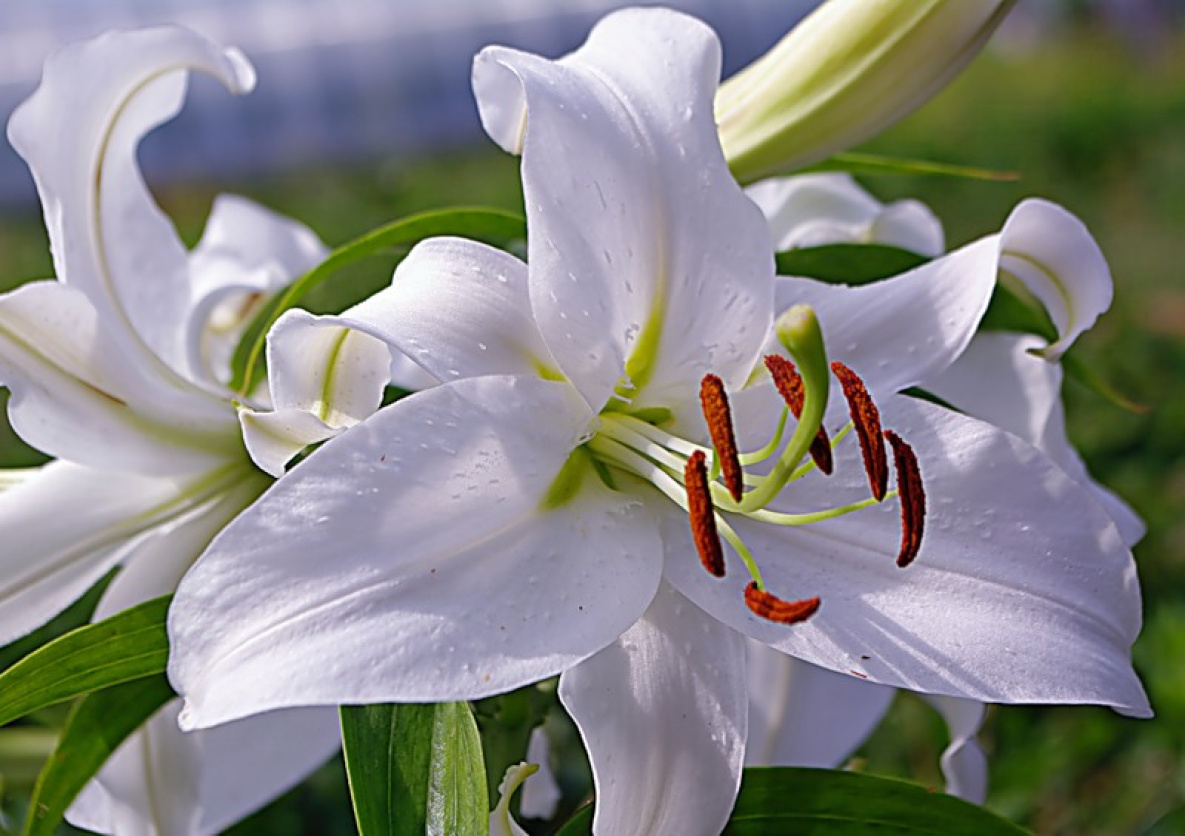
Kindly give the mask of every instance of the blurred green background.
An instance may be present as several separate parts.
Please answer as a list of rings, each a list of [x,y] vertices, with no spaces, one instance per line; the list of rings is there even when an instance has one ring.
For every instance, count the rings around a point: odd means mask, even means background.
[[[1024,196],[1040,195],[1062,203],[1084,219],[1109,257],[1117,289],[1114,306],[1076,351],[1127,396],[1149,407],[1143,415],[1125,411],[1071,381],[1066,390],[1071,432],[1095,475],[1130,501],[1148,521],[1149,534],[1136,550],[1146,603],[1144,632],[1135,648],[1135,660],[1158,715],[1151,721],[1128,720],[1102,708],[995,707],[981,737],[991,759],[990,807],[1041,834],[1185,834],[1185,436],[1185,37],[1170,35],[1154,49],[1134,48],[1103,30],[1080,25],[1027,52],[988,52],[938,98],[862,150],[1018,171],[1022,178],[1015,183],[986,183],[939,178],[894,176],[865,181],[883,199],[912,196],[927,202],[944,219],[950,246],[998,229],[1011,207]],[[202,182],[157,192],[189,243],[197,238],[215,193],[237,191],[306,222],[334,245],[406,212],[459,203],[520,207],[516,162],[491,148],[440,158],[398,159],[351,169],[311,170],[258,182]],[[857,767],[941,786],[936,760],[946,740],[940,721],[918,701],[903,697],[859,756]],[[333,763],[305,785],[235,829],[235,833],[351,833],[341,763]],[[50,261],[39,216],[0,214],[0,287],[51,274]],[[34,741],[23,773],[10,751],[3,780],[4,809],[16,823],[41,743]],[[357,294],[388,279],[389,265],[375,261],[344,277]],[[11,466],[39,460],[6,432],[0,439],[0,463]]]

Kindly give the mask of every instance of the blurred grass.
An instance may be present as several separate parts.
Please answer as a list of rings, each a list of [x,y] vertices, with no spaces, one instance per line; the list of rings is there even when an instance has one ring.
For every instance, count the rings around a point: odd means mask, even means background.
[[[1179,36],[1162,54],[1135,56],[1101,32],[1081,31],[1027,54],[988,53],[936,100],[867,147],[868,151],[1020,171],[1018,183],[989,184],[940,178],[885,177],[868,184],[884,199],[913,195],[930,204],[945,221],[952,246],[999,228],[1011,207],[1026,195],[1041,195],[1064,204],[1087,222],[1108,255],[1116,281],[1116,305],[1080,346],[1085,359],[1124,392],[1152,408],[1145,416],[1127,413],[1073,383],[1066,390],[1072,434],[1096,476],[1122,494],[1144,515],[1151,531],[1136,551],[1146,602],[1145,627],[1134,654],[1158,715],[1153,721],[1128,720],[1101,708],[994,708],[982,738],[992,760],[990,806],[1041,834],[1185,834],[1185,457],[1185,277],[1185,40]],[[394,160],[347,170],[315,170],[249,184],[206,183],[166,189],[158,197],[189,243],[197,238],[214,193],[237,190],[310,224],[332,245],[413,210],[456,204],[520,207],[516,162],[491,149],[425,160]],[[861,756],[866,769],[907,776],[940,787],[937,759],[945,737],[940,721],[917,700],[902,698]],[[317,780],[236,828],[237,833],[351,833],[344,792],[339,763],[318,774]],[[51,273],[39,217],[0,215],[0,287]],[[379,261],[350,274],[362,289],[389,279],[389,266]],[[11,438],[0,438],[0,456],[6,465],[30,461]]]

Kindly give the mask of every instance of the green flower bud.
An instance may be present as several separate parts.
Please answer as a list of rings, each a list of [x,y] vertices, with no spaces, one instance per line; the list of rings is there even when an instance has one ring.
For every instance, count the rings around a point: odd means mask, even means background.
[[[829,0],[799,24],[770,51],[721,85],[715,103],[721,141],[732,171],[741,183],[749,183],[772,175],[800,169],[869,138],[924,103],[958,73],[976,55],[1016,1],[1012,0]]]

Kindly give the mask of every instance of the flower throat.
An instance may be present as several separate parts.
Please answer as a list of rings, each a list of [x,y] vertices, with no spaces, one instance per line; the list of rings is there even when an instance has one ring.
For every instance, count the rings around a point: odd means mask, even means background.
[[[721,378],[709,373],[701,381],[700,400],[712,445],[709,449],[662,430],[643,413],[603,411],[598,432],[584,445],[599,476],[613,489],[612,469],[628,472],[650,483],[687,512],[693,540],[702,566],[714,577],[726,575],[726,555],[721,540],[728,543],[751,577],[743,595],[746,605],[756,616],[787,625],[808,620],[822,606],[820,598],[784,599],[769,590],[753,555],[724,515],[738,514],[763,523],[787,526],[805,525],[839,517],[897,497],[900,503],[902,532],[896,563],[904,569],[920,552],[926,511],[925,493],[920,468],[912,447],[892,430],[883,430],[878,409],[859,376],[841,362],[827,362],[821,331],[812,309],[795,305],[778,320],[778,337],[798,365],[776,354],[765,357],[765,367],[785,404],[771,440],[761,449],[747,453],[739,451],[727,393]],[[783,513],[767,508],[788,484],[815,470],[829,476],[834,470],[833,450],[853,428],[857,437],[871,496],[853,503],[810,513]],[[831,374],[839,381],[851,419],[832,439],[823,427]],[[774,459],[764,476],[748,472],[745,468]],[[897,487],[889,491],[889,449],[892,453]],[[788,419],[792,414],[797,424],[788,441],[782,445]]]

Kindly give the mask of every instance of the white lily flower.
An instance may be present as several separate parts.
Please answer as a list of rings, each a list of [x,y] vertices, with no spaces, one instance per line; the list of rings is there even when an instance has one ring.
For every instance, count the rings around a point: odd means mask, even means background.
[[[529,262],[457,238],[425,241],[401,263],[391,287],[325,324],[356,328],[386,341],[444,383],[387,406],[319,449],[223,531],[180,586],[170,616],[170,679],[187,700],[180,722],[197,729],[285,706],[469,699],[499,693],[561,673],[560,695],[588,746],[597,789],[596,832],[717,832],[728,818],[739,782],[747,724],[746,635],[817,665],[898,687],[993,701],[1098,702],[1143,715],[1149,709],[1128,657],[1140,620],[1134,565],[1110,521],[1084,490],[1035,448],[985,423],[892,393],[944,368],[970,340],[994,285],[1000,248],[991,238],[904,275],[885,301],[909,316],[870,319],[860,330],[828,334],[829,345],[859,344],[873,352],[859,369],[883,396],[881,414],[917,451],[929,506],[920,553],[906,570],[921,535],[917,468],[896,441],[906,499],[875,507],[855,440],[839,441],[831,478],[800,462],[818,431],[829,379],[811,314],[802,310],[781,330],[799,351],[806,395],[801,423],[768,468],[740,458],[741,495],[708,478],[714,455],[699,393],[719,408],[723,389],[733,393],[740,449],[765,446],[788,411],[780,395],[757,374],[775,308],[772,246],[764,220],[727,172],[711,112],[720,66],[719,43],[706,26],[667,10],[631,10],[606,17],[580,50],[557,62],[498,47],[480,53],[473,72],[484,121],[494,138],[505,138],[505,115],[525,106],[522,168],[529,229]],[[712,554],[712,521],[731,547]],[[716,431],[733,423],[715,407],[707,423]],[[825,313],[840,323],[861,307]],[[839,400],[825,422],[843,424]]]
[[[247,59],[180,28],[110,34],[66,48],[48,60],[41,87],[15,112],[8,126],[9,139],[33,171],[44,209],[57,279],[28,284],[0,297],[0,380],[12,390],[9,417],[23,440],[58,459],[0,493],[0,527],[7,547],[0,559],[0,643],[10,641],[49,620],[117,565],[123,568],[102,596],[98,618],[170,591],[218,530],[257,497],[270,481],[250,459],[241,434],[234,395],[225,388],[222,367],[257,295],[268,293],[325,257],[325,249],[309,230],[239,198],[219,198],[200,246],[189,255],[142,181],[134,152],[144,133],[174,115],[183,101],[188,69],[210,74],[236,93],[248,92],[255,80]],[[102,832],[210,833],[219,831],[301,779],[337,748],[337,723],[333,710],[305,710],[268,715],[215,732],[184,736],[174,723],[180,704],[174,701],[128,740],[68,812],[69,820]],[[307,355],[288,364],[310,368],[332,360]]]
[[[940,221],[927,206],[916,200],[901,200],[884,205],[858,185],[850,175],[839,173],[822,173],[764,180],[747,187],[746,193],[761,209],[768,221],[777,251],[842,243],[876,243],[900,247],[928,257],[936,256],[945,251],[943,228]]]

